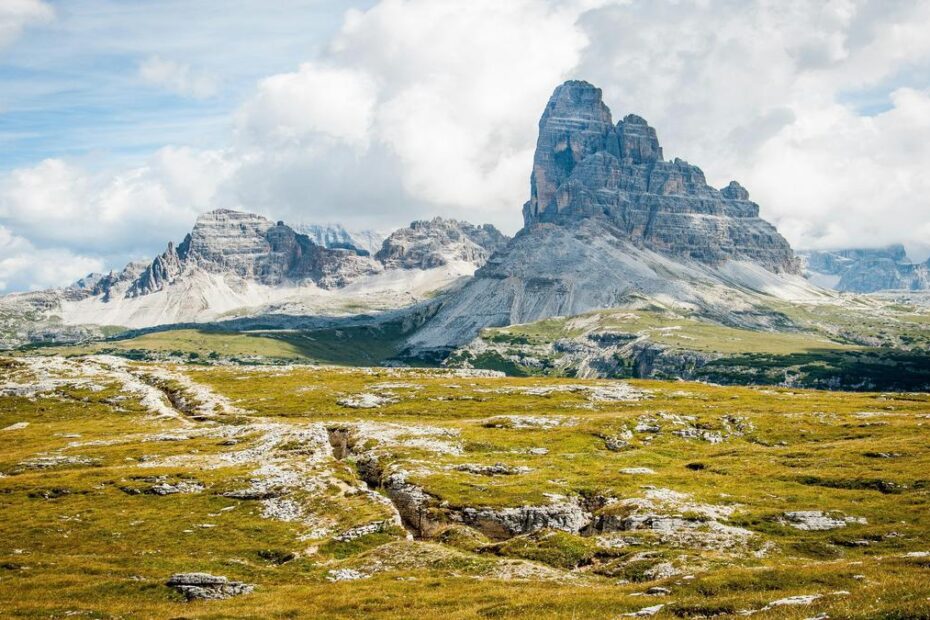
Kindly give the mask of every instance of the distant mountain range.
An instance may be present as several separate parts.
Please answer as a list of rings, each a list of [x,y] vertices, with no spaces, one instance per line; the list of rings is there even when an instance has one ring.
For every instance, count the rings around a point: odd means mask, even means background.
[[[804,264],[805,275],[815,284],[841,291],[859,293],[870,293],[886,291],[930,291],[930,260],[922,263],[914,263],[908,258],[904,247],[900,243],[882,248],[864,249],[846,249],[830,251],[809,251],[801,254]]]
[[[415,222],[388,235],[373,255],[356,238],[333,229],[320,229],[324,246],[280,221],[275,223],[259,215],[220,209],[199,216],[190,234],[177,244],[169,243],[166,250],[150,262],[136,262],[109,274],[90,274],[67,288],[9,295],[0,300],[0,334],[7,347],[34,341],[69,341],[130,328],[144,328],[167,324],[202,322],[266,314],[333,316],[395,309],[414,305],[470,275],[509,240],[491,225],[479,226],[442,218]]]
[[[586,375],[688,376],[724,380],[731,375],[708,371],[724,353],[746,351],[799,355],[789,366],[767,362],[768,382],[812,372],[810,352],[870,346],[910,351],[926,341],[913,316],[887,329],[864,320],[893,312],[873,300],[843,296],[829,288],[858,292],[928,288],[928,264],[910,264],[901,248],[805,253],[800,259],[738,182],[711,188],[699,167],[679,159],[666,160],[655,130],[642,118],[631,114],[614,123],[599,89],[583,81],[569,81],[556,88],[542,114],[522,228],[511,240],[493,227],[440,218],[417,222],[392,232],[350,231],[337,224],[292,226],[253,214],[221,209],[200,215],[189,234],[150,261],[137,262],[108,274],[91,274],[66,288],[9,295],[0,299],[0,344],[10,347],[31,343],[65,342],[196,323],[227,331],[268,330],[374,329],[381,341],[375,359],[392,363],[419,361],[500,365],[520,373],[546,369]],[[833,385],[866,386],[873,370],[811,379]],[[745,358],[733,380],[754,381],[758,370],[755,358]],[[494,330],[523,325],[506,333]]]
[[[333,249],[355,249],[363,253],[374,254],[380,249],[383,242],[389,235],[391,231],[381,231],[369,229],[350,231],[337,222],[328,224],[297,224],[292,227],[295,231],[306,235],[316,244],[323,247]]]

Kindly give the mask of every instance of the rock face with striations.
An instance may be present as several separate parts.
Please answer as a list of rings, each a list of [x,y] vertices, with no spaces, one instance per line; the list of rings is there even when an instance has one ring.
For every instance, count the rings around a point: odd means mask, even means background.
[[[848,249],[829,251],[811,251],[803,254],[806,275],[815,283],[842,291],[860,293],[868,293],[884,291],[921,291],[930,290],[930,260],[924,263],[912,263],[908,258],[904,247],[898,243],[884,248]]]
[[[290,316],[345,314],[348,308],[396,309],[433,296],[438,291],[469,276],[508,240],[497,229],[439,218],[397,230],[376,255],[345,241],[345,230],[337,226],[316,229],[324,245],[286,225],[255,214],[222,209],[200,215],[190,233],[178,244],[171,243],[155,260],[130,263],[122,271],[88,275],[69,287],[0,297],[0,348],[35,341],[69,341],[100,333],[99,325],[141,328],[170,323],[201,322],[223,316],[244,316],[263,311]],[[370,233],[365,239],[373,241],[377,233]]]
[[[720,191],[708,185],[701,169],[679,159],[664,161],[655,130],[641,117],[630,114],[614,126],[600,90],[585,82],[569,81],[556,89],[542,116],[531,181],[531,198],[523,208],[526,227],[539,223],[563,223],[590,217],[606,217],[638,246],[715,265],[728,260],[749,260],[776,272],[799,273],[799,265],[788,243],[771,224],[760,218],[758,205],[750,201],[748,192],[734,181]]]
[[[409,340],[411,354],[426,353],[471,341],[483,327],[523,323],[554,316],[574,316],[594,309],[634,305],[659,300],[735,323],[742,320],[732,309],[752,306],[752,294],[808,293],[815,290],[800,277],[799,263],[786,240],[767,222],[759,217],[759,206],[749,200],[749,193],[735,181],[719,190],[708,185],[700,168],[681,160],[666,161],[655,131],[641,116],[629,115],[615,125],[598,89],[586,82],[570,81],[556,88],[542,115],[531,177],[530,200],[523,206],[524,228],[475,274],[475,278],[448,300],[426,326]]]
[[[381,271],[380,265],[353,249],[327,249],[316,244],[305,235],[297,233],[282,222],[275,223],[259,215],[222,209],[209,212],[199,217],[193,229],[177,247],[170,242],[166,251],[155,259],[128,290],[128,297],[145,295],[165,288],[187,269],[196,266],[210,273],[230,274],[265,285],[271,286],[312,281],[323,288],[339,287],[360,276]]]
[[[438,217],[428,221],[415,221],[408,227],[397,230],[384,240],[381,250],[374,257],[387,268],[420,269],[428,269],[443,266],[452,261],[463,261],[483,265],[494,252],[504,247],[509,239],[490,224],[478,226],[455,220]]]

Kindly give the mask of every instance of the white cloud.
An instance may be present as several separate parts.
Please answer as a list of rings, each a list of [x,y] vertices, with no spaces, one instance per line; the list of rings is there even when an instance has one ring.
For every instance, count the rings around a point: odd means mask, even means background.
[[[916,77],[930,72],[929,4],[901,0],[759,1],[461,0],[383,0],[366,11],[349,10],[340,30],[293,70],[263,78],[232,115],[233,132],[223,150],[166,147],[135,168],[108,173],[88,171],[54,159],[13,172],[0,182],[0,223],[41,250],[63,248],[83,257],[151,251],[184,234],[198,212],[215,207],[243,208],[290,221],[343,221],[352,225],[394,225],[437,213],[498,224],[511,232],[519,226],[521,205],[528,198],[530,168],[538,119],[553,88],[566,78],[588,79],[602,88],[616,118],[635,111],[656,127],[668,157],[681,156],[701,166],[714,185],[738,178],[792,242],[804,246],[876,245],[896,241],[917,245],[929,232],[930,95]],[[205,95],[192,68],[153,57],[149,79],[187,96]],[[870,101],[887,96],[886,111],[871,117],[861,114],[853,104],[866,93]]]
[[[339,204],[350,204],[356,183],[343,183],[341,188],[328,185],[330,153],[350,180],[379,177],[378,169],[397,171],[399,178],[387,179],[381,202],[356,201],[356,211],[382,217],[387,213],[395,225],[417,214],[416,205],[431,205],[434,211],[477,219],[493,219],[515,228],[525,195],[535,137],[535,122],[554,86],[570,74],[588,40],[575,23],[578,10],[576,3],[552,4],[531,0],[500,2],[437,3],[426,0],[386,0],[367,12],[349,11],[343,27],[317,63],[304,64],[298,72],[264,79],[255,98],[240,111],[239,128],[249,136],[250,146],[287,143],[299,146],[318,166],[305,171],[305,178],[328,186],[322,192]],[[315,203],[312,195],[303,197],[307,217],[334,217],[326,203]],[[354,170],[345,147],[354,147],[359,154]]]
[[[161,247],[169,240],[175,240],[186,231],[197,214],[212,207],[215,193],[223,180],[233,171],[233,167],[220,153],[195,151],[190,149],[167,147],[155,153],[144,165],[115,174],[95,174],[61,160],[48,159],[33,167],[14,171],[0,186],[0,221],[15,234],[26,238],[35,246],[43,249],[64,248],[81,253],[102,255],[142,253]]]
[[[206,73],[193,69],[190,65],[164,59],[158,56],[151,56],[141,63],[139,69],[139,75],[145,82],[162,88],[177,95],[199,99],[206,99],[215,95],[218,90],[218,84],[216,78]]]
[[[103,269],[103,261],[97,258],[76,255],[66,250],[57,249],[41,250],[36,248],[27,240],[12,234],[6,227],[0,226],[0,291],[17,290],[33,290],[66,285],[91,272]]]
[[[839,0],[824,3],[723,1],[711,3],[634,2],[627,6],[608,6],[587,13],[580,19],[591,41],[578,72],[602,87],[616,117],[633,111],[646,117],[657,129],[667,157],[680,156],[703,167],[710,181],[720,186],[734,177],[746,185],[762,210],[797,247],[832,247],[918,241],[921,227],[930,226],[924,171],[930,163],[930,132],[922,106],[927,92],[900,87],[888,96],[889,110],[873,118],[859,114],[851,103],[857,91],[878,89],[930,67],[930,39],[923,35],[930,16],[928,3]]]
[[[769,198],[769,209],[778,214],[785,233],[804,246],[841,247],[922,241],[924,232],[930,225],[930,179],[921,168],[930,162],[930,93],[901,87],[891,94],[892,108],[874,117],[858,116],[843,106],[835,105],[812,112],[783,130],[762,147],[754,159],[753,169],[746,172],[748,183]]]
[[[275,75],[264,80],[258,85],[258,92],[238,114],[239,130],[245,138],[264,148],[279,144],[305,145],[316,137],[325,136],[359,146],[367,145],[376,101],[375,83],[368,74],[348,68],[331,68],[305,62],[296,73]]]
[[[930,22],[930,6],[904,2],[834,0],[825,3],[724,0],[717,2],[443,2],[384,0],[368,11],[352,11],[317,63],[263,81],[255,101],[240,112],[240,125],[251,128],[252,146],[279,143],[282,136],[300,136],[299,149],[253,159],[251,167],[277,175],[283,159],[288,170],[301,169],[300,199],[296,201],[287,181],[276,188],[264,183],[264,204],[287,204],[285,211],[317,218],[332,200],[360,214],[407,214],[428,209],[476,220],[488,219],[511,230],[519,225],[520,207],[528,195],[528,179],[538,117],[553,87],[570,76],[589,80],[601,87],[617,118],[631,112],[642,114],[658,129],[668,156],[682,156],[703,167],[709,179],[720,186],[735,177],[747,184],[766,216],[780,224],[793,243],[802,245],[871,244],[912,240],[920,226],[930,226],[930,214],[921,202],[875,180],[906,177],[914,187],[930,162],[921,145],[930,143],[930,132],[905,119],[899,96],[888,99],[893,112],[884,125],[908,125],[909,140],[887,129],[874,136],[866,133],[871,121],[840,101],[847,92],[877,87],[910,67],[930,65],[930,45],[917,25]],[[356,183],[333,186],[328,166],[335,160],[342,176],[361,180],[377,169],[397,170],[398,180],[387,179],[382,201],[354,200]],[[345,102],[345,109],[328,121],[308,103],[325,106],[329,96]],[[375,87],[362,97],[345,96],[347,76]],[[367,127],[366,138],[348,133],[343,127]],[[890,150],[908,154],[894,162],[880,155]],[[349,146],[364,154],[353,167]],[[313,185],[319,184],[324,201],[314,202]],[[897,218],[883,218],[884,210],[895,211]],[[853,135],[849,142],[831,137]]]
[[[54,11],[47,3],[41,0],[3,0],[0,4],[0,48],[7,46],[17,38],[25,27],[31,24],[50,21],[54,16]]]

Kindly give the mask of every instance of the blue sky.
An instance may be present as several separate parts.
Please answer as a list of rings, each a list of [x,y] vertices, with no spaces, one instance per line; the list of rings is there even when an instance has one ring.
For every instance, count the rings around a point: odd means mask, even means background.
[[[710,183],[719,187],[736,178],[796,248],[832,248],[905,243],[915,259],[930,255],[930,1],[905,0],[478,0],[196,0],[1,0],[0,5],[0,293],[63,285],[91,271],[119,269],[128,261],[150,257],[188,232],[199,213],[215,208],[243,209],[293,223],[340,222],[352,228],[389,228],[435,214],[494,224],[511,234],[521,225],[539,116],[553,88],[565,79],[586,79],[601,87],[615,118],[637,112],[656,128],[667,158],[680,157],[702,167]]]
[[[143,158],[163,145],[174,143],[206,148],[225,142],[229,131],[229,113],[249,95],[259,78],[293,69],[301,60],[313,56],[339,26],[348,3],[313,0],[277,0],[273,2],[251,2],[240,0],[58,0],[48,3],[56,12],[53,20],[28,26],[18,42],[0,54],[0,170],[7,170],[52,157],[82,158],[91,166],[112,165],[115,158]],[[199,99],[168,91],[140,77],[140,66],[153,56],[196,66],[196,70],[216,82],[216,93]]]

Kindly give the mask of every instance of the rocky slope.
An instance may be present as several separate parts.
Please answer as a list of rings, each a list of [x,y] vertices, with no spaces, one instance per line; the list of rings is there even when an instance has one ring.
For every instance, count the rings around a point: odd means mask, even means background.
[[[375,254],[380,248],[382,243],[389,233],[371,229],[357,230],[349,230],[339,224],[299,224],[293,226],[294,230],[307,236],[316,244],[326,248],[357,249],[360,253]]]
[[[813,251],[804,253],[805,275],[816,284],[847,292],[868,293],[887,291],[930,291],[930,260],[924,263],[912,263],[908,257],[903,246],[897,244],[882,248],[866,249],[859,248],[830,251]]]
[[[387,268],[418,269],[428,269],[442,266],[454,261],[461,261],[482,265],[487,261],[494,252],[504,247],[509,239],[491,225],[474,226],[464,222],[437,217],[429,221],[415,221],[408,227],[397,230],[385,239],[381,248],[374,257]]]
[[[280,221],[275,223],[259,215],[220,209],[201,215],[190,233],[179,244],[169,243],[166,250],[149,263],[133,263],[117,273],[91,274],[68,288],[7,296],[0,301],[0,340],[9,346],[37,340],[71,340],[101,334],[100,325],[139,328],[172,323],[209,321],[224,317],[269,313],[327,315],[398,308],[413,304],[471,274],[507,239],[491,226],[476,227],[463,222],[440,219],[418,223],[394,233],[375,257],[357,247],[324,247]]]
[[[531,197],[523,209],[525,225],[515,238],[489,261],[462,290],[456,293],[425,328],[410,340],[412,352],[440,349],[469,341],[484,327],[529,322],[552,316],[572,316],[592,309],[647,304],[660,300],[734,324],[764,324],[766,318],[755,310],[759,297],[825,299],[830,296],[812,286],[800,277],[800,266],[788,243],[769,223],[759,217],[759,206],[749,200],[747,191],[734,181],[720,191],[708,186],[700,169],[679,159],[665,161],[654,130],[641,118],[631,114],[615,125],[599,90],[586,82],[569,81],[556,89],[542,116],[531,181]]]

